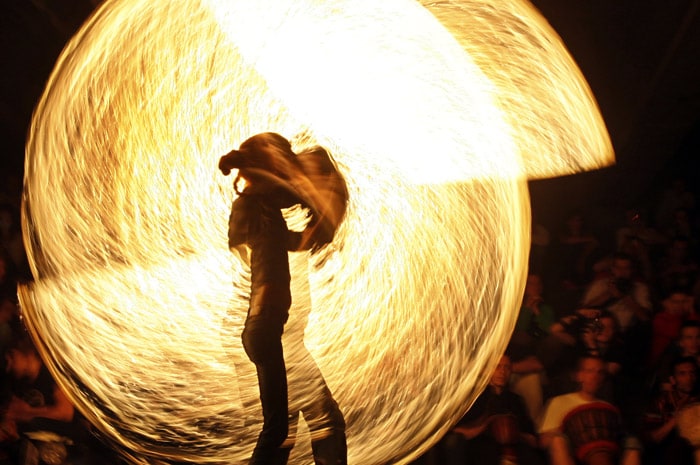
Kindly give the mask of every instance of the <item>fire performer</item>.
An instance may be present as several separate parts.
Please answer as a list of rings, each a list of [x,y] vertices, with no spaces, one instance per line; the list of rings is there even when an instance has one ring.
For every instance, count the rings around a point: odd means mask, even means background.
[[[248,312],[242,335],[244,350],[256,367],[263,415],[263,425],[249,465],[287,464],[293,441],[285,442],[289,432],[288,389],[282,338],[291,303],[289,251],[317,250],[331,242],[345,213],[348,195],[345,182],[325,149],[317,147],[295,154],[288,140],[276,133],[262,133],[245,140],[239,148],[221,157],[218,168],[227,176],[233,168],[239,170],[233,186],[239,196],[234,200],[229,220],[229,248],[250,268],[251,284]],[[326,405],[329,434],[322,437],[323,444],[312,444],[316,463],[346,465],[345,422],[318,369],[322,387],[318,395],[328,397],[324,401],[312,400],[312,405]],[[298,204],[310,212],[308,223],[301,232],[289,231],[281,210]]]

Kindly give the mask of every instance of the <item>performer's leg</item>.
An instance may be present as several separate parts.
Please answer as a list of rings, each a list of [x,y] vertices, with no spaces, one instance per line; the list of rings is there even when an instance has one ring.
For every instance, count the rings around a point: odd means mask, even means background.
[[[337,421],[335,426],[331,426],[328,430],[322,432],[326,436],[319,439],[312,439],[312,448],[315,465],[347,465],[347,447],[344,423],[342,428],[337,425],[341,422]],[[322,433],[317,431],[312,433],[312,435]],[[340,412],[336,405],[337,412]]]
[[[245,350],[252,362],[256,365],[263,416],[263,426],[249,465],[285,465],[291,449],[282,447],[288,433],[288,409],[286,372],[281,339],[283,328],[283,323],[273,321],[269,319],[257,317],[250,317],[246,322],[242,337]]]
[[[331,435],[325,438],[311,442],[315,465],[347,465],[347,449],[345,431],[332,430]]]
[[[346,426],[344,417],[339,407],[326,383],[320,370],[310,354],[304,347],[300,352],[304,358],[302,365],[306,368],[305,373],[307,377],[306,382],[308,386],[313,386],[310,400],[302,406],[301,411],[309,427],[312,438],[312,448],[315,465],[347,465],[347,450],[345,430]]]

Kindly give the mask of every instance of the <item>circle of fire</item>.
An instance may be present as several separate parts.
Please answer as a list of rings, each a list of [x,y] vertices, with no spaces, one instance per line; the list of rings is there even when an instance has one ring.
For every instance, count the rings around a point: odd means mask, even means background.
[[[595,168],[612,161],[611,145],[589,89],[555,33],[530,5],[517,0],[494,2],[471,0],[420,3],[406,0],[263,1],[167,0],[105,1],[63,51],[35,113],[27,147],[23,217],[25,238],[35,281],[19,291],[24,318],[53,374],[83,414],[137,463],[239,463],[248,458],[261,424],[256,378],[238,339],[247,308],[246,273],[227,250],[227,217],[234,194],[230,179],[218,174],[217,159],[253,134],[273,130],[292,140],[297,149],[318,143],[331,151],[348,183],[351,203],[333,244],[315,255],[292,255],[293,305],[284,340],[290,380],[299,380],[294,395],[303,399],[304,366],[294,366],[293,356],[304,343],[318,363],[346,418],[350,464],[405,463],[429,447],[456,421],[481,391],[512,330],[523,289],[529,240],[529,210],[526,179]],[[301,421],[290,463],[311,463],[308,428]]]

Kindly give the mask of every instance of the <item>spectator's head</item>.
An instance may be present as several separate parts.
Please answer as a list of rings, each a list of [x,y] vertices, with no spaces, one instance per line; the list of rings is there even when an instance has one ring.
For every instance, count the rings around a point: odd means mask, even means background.
[[[569,234],[574,236],[582,233],[584,229],[584,223],[585,223],[583,215],[579,212],[572,212],[566,220],[566,224]]]
[[[679,225],[683,225],[688,224],[690,220],[690,216],[687,210],[683,208],[679,208],[673,211],[673,220],[675,224]]]
[[[509,355],[504,354],[499,361],[492,375],[490,380],[489,385],[494,388],[499,392],[505,389],[508,385],[512,369],[511,362]]]
[[[661,303],[663,311],[675,315],[687,315],[692,309],[693,299],[691,294],[683,288],[674,288],[665,292]]]
[[[0,296],[0,324],[4,324],[9,322],[13,320],[17,313],[17,308],[15,304],[8,298]]]
[[[686,236],[676,235],[672,240],[667,249],[668,257],[671,262],[677,262],[681,263],[688,259],[690,254],[690,241]]]
[[[634,271],[633,260],[631,256],[625,253],[619,252],[613,256],[611,267],[611,273],[614,278],[631,279],[633,276]]]
[[[682,356],[686,356],[697,357],[700,353],[700,322],[692,320],[689,320],[682,323],[679,333],[678,344]]]
[[[606,374],[605,363],[601,358],[593,356],[584,356],[579,358],[576,375],[576,381],[580,386],[579,391],[586,396],[594,398],[603,385]]]
[[[600,313],[598,320],[598,330],[596,336],[596,342],[600,345],[608,345],[616,336],[618,332],[618,321],[614,314],[609,311],[605,310]]]
[[[35,377],[38,373],[42,364],[41,359],[38,354],[35,347],[32,342],[28,337],[18,337],[7,349],[5,353],[5,361],[6,373],[15,379],[22,379]]]
[[[694,357],[682,357],[675,360],[672,365],[672,374],[670,378],[671,383],[674,389],[684,394],[690,394],[696,391],[697,385],[697,374],[698,368],[697,363]]]
[[[525,291],[524,291],[526,296],[541,296],[543,291],[543,284],[541,276],[538,274],[532,273],[528,275],[526,282]]]
[[[4,238],[17,231],[18,229],[18,225],[16,219],[15,209],[11,205],[3,203],[4,204],[0,204],[0,237]]]

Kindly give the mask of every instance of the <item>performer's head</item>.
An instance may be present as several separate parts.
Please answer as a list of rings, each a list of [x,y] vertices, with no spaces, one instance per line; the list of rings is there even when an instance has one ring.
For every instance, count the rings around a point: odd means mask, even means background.
[[[290,142],[279,134],[267,132],[255,135],[243,142],[238,150],[233,150],[220,158],[219,167],[224,175],[228,175],[232,169],[245,170],[249,175],[255,173],[260,176],[275,176],[286,180],[298,167],[295,153],[292,151]]]
[[[289,207],[297,203],[302,203],[298,197],[293,194],[290,188],[290,180],[300,172],[299,164],[288,140],[276,133],[268,132],[253,136],[242,143],[238,150],[233,150],[220,159],[219,167],[224,174],[228,175],[232,169],[238,169],[238,173],[234,183],[237,192],[241,193],[263,195],[274,201],[281,208]]]
[[[232,169],[238,169],[238,174],[234,186],[239,194],[255,194],[263,196],[278,208],[286,208],[298,204],[309,209],[314,227],[313,241],[315,250],[331,242],[345,214],[348,200],[348,191],[345,181],[328,152],[323,147],[310,147],[295,155],[288,140],[276,133],[266,132],[251,137],[242,143],[239,149],[232,151],[220,158],[219,168],[227,176]]]

